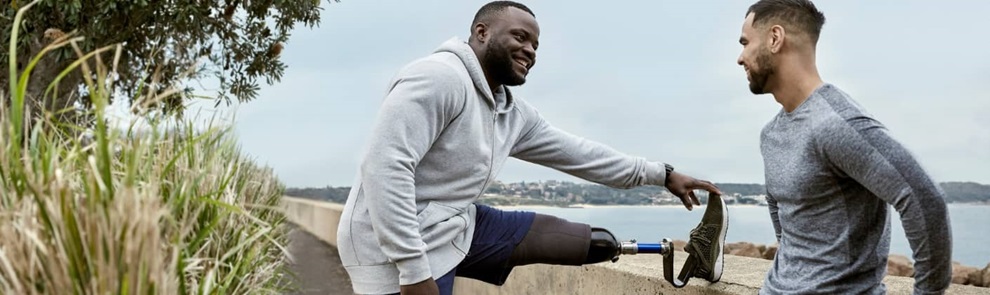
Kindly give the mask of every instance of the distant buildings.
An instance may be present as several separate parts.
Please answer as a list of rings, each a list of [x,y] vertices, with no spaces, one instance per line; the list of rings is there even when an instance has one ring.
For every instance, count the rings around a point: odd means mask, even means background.
[[[727,205],[752,205],[767,206],[766,195],[742,195],[738,193],[732,193],[732,194],[721,196]]]
[[[596,184],[581,184],[551,180],[547,181],[508,183],[497,181],[492,183],[482,196],[481,201],[501,205],[524,204],[530,205],[537,204],[561,206],[584,204],[599,205],[681,205],[682,201],[665,189],[657,187],[640,187],[629,189],[616,189]],[[765,195],[743,195],[736,192],[723,197],[728,205],[766,205]],[[700,194],[702,203],[706,202],[707,198]]]

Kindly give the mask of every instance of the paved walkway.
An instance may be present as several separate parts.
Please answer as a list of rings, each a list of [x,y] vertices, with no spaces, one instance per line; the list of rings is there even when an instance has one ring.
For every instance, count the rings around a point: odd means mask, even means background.
[[[290,233],[289,251],[292,255],[294,260],[289,266],[290,271],[295,274],[297,282],[297,291],[289,294],[298,295],[349,295],[354,294],[348,277],[341,264],[336,248],[325,243],[308,233],[298,228],[293,228]]]

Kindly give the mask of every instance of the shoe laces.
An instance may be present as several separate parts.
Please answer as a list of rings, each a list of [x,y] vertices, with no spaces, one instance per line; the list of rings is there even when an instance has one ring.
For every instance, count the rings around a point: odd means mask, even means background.
[[[717,233],[717,225],[711,224],[704,224],[697,227],[690,232],[690,241],[694,246],[699,248],[704,252],[708,252]]]
[[[702,267],[695,269],[695,275],[701,277],[708,277],[713,262],[710,257],[713,245],[713,242],[717,234],[718,226],[714,224],[702,224],[690,232],[690,237],[689,244],[696,250],[694,254],[702,261]]]

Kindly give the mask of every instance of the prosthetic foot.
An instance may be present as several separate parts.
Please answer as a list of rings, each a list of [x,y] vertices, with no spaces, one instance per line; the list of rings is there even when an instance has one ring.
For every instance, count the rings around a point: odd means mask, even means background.
[[[720,195],[710,194],[708,200],[707,207],[701,222],[691,231],[689,240],[684,249],[689,255],[677,278],[673,276],[674,272],[673,265],[674,258],[673,241],[664,237],[659,244],[645,243],[639,243],[635,240],[619,243],[619,255],[633,255],[642,253],[659,254],[663,256],[663,265],[664,279],[677,288],[681,288],[685,286],[691,277],[701,278],[714,283],[720,280],[723,268],[725,238],[728,225],[728,216],[725,204]],[[618,255],[612,258],[613,263],[618,260]]]

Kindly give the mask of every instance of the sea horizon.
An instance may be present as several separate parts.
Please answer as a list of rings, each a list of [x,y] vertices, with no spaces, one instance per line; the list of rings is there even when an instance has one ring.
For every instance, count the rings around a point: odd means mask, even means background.
[[[697,225],[704,211],[705,205],[695,206],[690,212],[682,205],[587,205],[563,207],[544,205],[510,205],[493,207],[508,211],[529,211],[556,216],[575,222],[581,222],[608,229],[622,242],[633,239],[643,242],[658,242],[662,237],[686,241],[689,231]],[[953,240],[953,260],[963,265],[975,267],[982,269],[990,265],[990,249],[985,246],[990,243],[990,235],[986,234],[985,225],[990,223],[990,206],[983,203],[970,204],[962,203],[948,204]],[[729,227],[725,243],[747,242],[759,245],[773,245],[776,241],[767,206],[738,204],[726,206],[729,210]],[[912,254],[897,212],[891,208],[890,220],[891,230],[889,255],[898,255],[905,256],[913,262]]]

